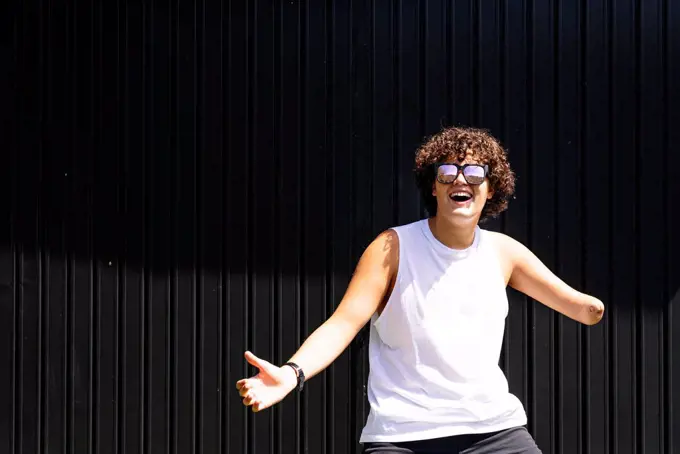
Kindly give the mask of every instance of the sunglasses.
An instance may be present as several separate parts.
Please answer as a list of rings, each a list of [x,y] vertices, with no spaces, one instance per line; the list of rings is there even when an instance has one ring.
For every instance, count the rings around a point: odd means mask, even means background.
[[[455,181],[461,172],[466,182],[471,185],[478,185],[484,182],[485,178],[488,174],[489,169],[488,165],[474,164],[468,164],[460,165],[449,163],[439,163],[435,165],[436,180],[443,184],[449,184]]]

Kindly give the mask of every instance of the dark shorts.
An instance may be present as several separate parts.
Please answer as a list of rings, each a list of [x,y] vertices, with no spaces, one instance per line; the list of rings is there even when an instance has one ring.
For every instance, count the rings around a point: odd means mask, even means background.
[[[369,442],[364,444],[363,449],[364,454],[521,454],[537,454],[541,453],[534,440],[525,427],[517,427],[501,431],[483,434],[470,434],[416,441],[402,442]]]

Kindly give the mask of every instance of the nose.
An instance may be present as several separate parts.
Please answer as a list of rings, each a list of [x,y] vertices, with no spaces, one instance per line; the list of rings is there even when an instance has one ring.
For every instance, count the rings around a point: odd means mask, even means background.
[[[453,183],[455,184],[457,183],[465,185],[467,185],[467,181],[465,179],[463,175],[463,171],[459,172],[455,179]]]

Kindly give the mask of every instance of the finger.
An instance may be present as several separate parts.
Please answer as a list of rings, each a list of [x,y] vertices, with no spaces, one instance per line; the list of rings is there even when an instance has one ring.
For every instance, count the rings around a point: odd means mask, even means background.
[[[241,381],[241,383],[236,387],[243,396],[243,392],[247,391],[263,384],[262,380],[256,377],[248,379],[246,379]]]
[[[268,362],[259,358],[249,351],[245,351],[245,356],[246,360],[252,365],[256,367],[260,370],[267,372],[271,371],[274,366]]]
[[[237,390],[249,389],[253,388],[252,379],[243,379],[238,382],[236,386]]]
[[[242,395],[244,398],[249,404],[253,404],[255,401],[259,401],[260,400],[257,395],[257,393],[253,390],[249,390],[245,392]]]
[[[255,384],[255,382],[261,382],[261,381],[257,376],[253,376],[255,377],[246,378],[239,380],[236,384],[236,389],[241,390],[244,386],[251,389]]]
[[[239,394],[243,397],[253,388],[247,384],[246,384],[239,390]]]
[[[254,396],[252,394],[248,394],[244,397],[243,401],[244,405],[248,406],[252,405],[255,400],[256,400]]]
[[[256,401],[252,406],[253,412],[258,412],[263,410],[269,407],[270,406],[265,403],[260,401]]]

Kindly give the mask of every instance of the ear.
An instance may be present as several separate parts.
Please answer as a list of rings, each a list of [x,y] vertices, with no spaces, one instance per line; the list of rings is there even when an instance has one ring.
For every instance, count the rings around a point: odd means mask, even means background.
[[[493,189],[494,188],[489,188],[488,191],[487,196],[487,200],[491,200],[495,192]]]

